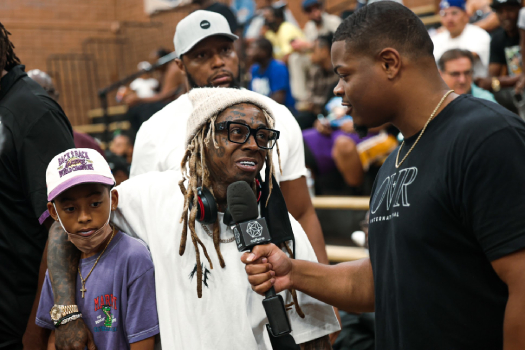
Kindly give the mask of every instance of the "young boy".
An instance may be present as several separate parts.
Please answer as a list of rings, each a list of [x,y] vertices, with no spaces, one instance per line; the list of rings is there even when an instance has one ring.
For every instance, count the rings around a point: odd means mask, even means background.
[[[142,242],[119,231],[110,225],[110,213],[118,207],[118,192],[113,188],[115,181],[108,164],[96,150],[79,148],[66,151],[53,158],[47,169],[46,176],[48,199],[48,209],[51,216],[58,221],[67,233],[69,239],[81,252],[77,282],[76,302],[78,307],[54,305],[53,293],[48,272],[42,290],[36,321],[37,326],[52,329],[81,316],[93,335],[97,349],[115,349],[152,350],[154,346],[154,336],[159,333],[155,291],[153,263],[148,250]],[[51,347],[54,348],[54,333],[50,338]]]

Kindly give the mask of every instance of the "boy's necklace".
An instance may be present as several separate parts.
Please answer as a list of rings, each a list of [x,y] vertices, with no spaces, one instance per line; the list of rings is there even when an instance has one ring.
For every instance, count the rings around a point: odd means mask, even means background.
[[[96,260],[94,264],[85,279],[84,280],[81,274],[80,267],[79,265],[78,270],[78,272],[82,283],[82,287],[80,290],[82,293],[82,298],[84,298],[84,295],[87,290],[85,288],[85,284],[87,280],[91,274],[93,270],[109,245],[112,240],[114,236],[115,230],[114,226],[113,229],[111,237],[102,252]]]

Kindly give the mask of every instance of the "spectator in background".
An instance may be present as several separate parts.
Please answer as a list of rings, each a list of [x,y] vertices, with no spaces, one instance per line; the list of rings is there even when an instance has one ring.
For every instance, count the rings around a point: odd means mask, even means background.
[[[467,0],[466,7],[466,11],[469,17],[469,22],[474,25],[479,27],[485,30],[489,33],[491,33],[500,26],[498,18],[496,14],[490,6],[491,3],[490,0]]]
[[[251,80],[249,85],[249,89],[256,92],[269,97],[280,104],[284,104],[294,115],[296,113],[295,106],[295,102],[291,94],[288,70],[285,64],[273,58],[273,50],[272,43],[267,39],[261,38],[252,43],[248,51],[248,55],[255,64],[251,67]]]
[[[47,93],[49,97],[50,97],[58,103],[59,95],[59,91],[55,87],[52,79],[47,73],[42,71],[38,69],[34,69],[27,72],[27,75],[33,80],[39,84]],[[98,142],[94,138],[87,134],[78,132],[73,130],[73,135],[75,147],[80,148],[90,148],[95,150],[103,156],[105,155],[101,148]]]
[[[397,139],[392,134],[388,132],[386,127],[381,127],[370,129],[367,136],[361,138],[354,129],[352,117],[346,115],[346,108],[341,105],[342,99],[337,96],[338,102],[333,101],[329,103],[331,112],[327,118],[319,118],[314,124],[314,128],[303,131],[304,143],[313,159],[308,159],[307,164],[316,176],[326,174],[336,169],[340,172],[347,184],[352,187],[358,187],[363,183],[364,175],[372,164],[379,161],[383,161],[398,145]]]
[[[254,0],[233,0],[231,5],[232,9],[235,13],[238,25],[243,27],[255,14],[255,4]]]
[[[292,94],[297,101],[302,104],[298,107],[302,109],[308,101],[308,91],[306,87],[310,68],[312,63],[308,54],[314,49],[314,42],[319,36],[334,33],[337,28],[342,21],[340,17],[323,12],[322,2],[318,0],[304,0],[302,4],[303,11],[307,14],[309,21],[305,24],[304,31],[305,39],[298,38],[291,43],[294,53],[290,54],[289,64]]]
[[[14,51],[14,46],[9,39],[9,33],[0,22],[0,222],[0,349],[18,350],[25,349],[46,350],[49,331],[36,327],[35,318],[42,284],[47,266],[46,244],[49,230],[53,222],[47,210],[47,192],[45,175],[48,164],[55,155],[66,150],[74,147],[71,124],[61,108],[38,83],[28,77]]]
[[[489,77],[475,80],[476,85],[488,91],[493,92],[498,102],[507,108],[515,112],[517,111],[512,101],[512,96],[514,93],[514,88],[517,83],[522,72],[522,60],[520,46],[520,34],[517,23],[519,13],[521,6],[520,0],[494,0],[491,7],[496,11],[501,25],[493,34],[490,47],[490,54]]]
[[[112,141],[111,141],[109,150],[111,153],[121,157],[125,160],[128,165],[130,165],[132,159],[134,144],[134,137],[132,131],[119,130],[115,135]]]
[[[155,113],[161,109],[167,104],[179,96],[187,91],[186,79],[185,72],[179,69],[177,65],[172,61],[158,68],[156,72],[160,73],[159,81],[160,85],[159,92],[149,97],[141,97],[135,92],[128,89],[124,93],[123,102],[130,107],[125,118],[131,122],[133,130],[138,131],[143,122],[147,120]],[[170,52],[162,48],[158,48],[155,52],[151,60],[154,64],[159,59],[170,53]]]
[[[306,104],[304,109],[297,114],[297,119],[301,129],[311,128],[317,119],[317,115],[325,113],[325,107],[329,100],[334,97],[333,90],[338,81],[338,76],[334,73],[331,58],[331,48],[333,36],[332,33],[320,37],[314,41],[313,50],[311,57],[312,66],[310,68],[306,85],[308,103]]]
[[[448,50],[457,48],[468,50],[475,56],[474,73],[474,77],[486,77],[489,60],[490,36],[486,31],[478,27],[468,23],[469,19],[466,11],[465,0],[442,0],[440,4],[440,11],[441,21],[446,30],[432,37],[434,45],[434,56],[436,61]]]
[[[259,10],[256,12],[256,16],[252,18],[247,26],[245,33],[244,38],[247,44],[249,44],[261,36],[263,29],[265,20],[263,14],[265,8],[270,7],[278,8],[283,10],[285,22],[290,23],[298,28],[299,26],[292,13],[287,7],[285,1],[278,1],[272,4],[272,0],[263,0],[258,2],[259,6]]]
[[[128,179],[130,174],[130,164],[122,157],[114,154],[110,152],[106,155],[106,159],[113,175],[115,179],[116,185],[117,186]]]
[[[265,37],[273,44],[274,57],[287,63],[288,57],[293,50],[291,43],[293,40],[305,38],[302,31],[296,26],[284,20],[284,8],[267,7],[263,9],[263,15],[265,19],[265,24],[268,29],[265,34]]]
[[[238,23],[235,15],[230,7],[222,3],[212,0],[192,0],[192,4],[198,5],[200,9],[213,12],[218,13],[225,17],[231,29],[232,33],[236,33],[238,29]]]
[[[474,58],[471,52],[467,50],[457,49],[452,49],[444,53],[438,61],[438,66],[441,76],[449,88],[453,90],[458,94],[470,94],[475,97],[485,99],[496,103],[494,96],[489,92],[476,86],[473,82],[473,66]]]
[[[153,77],[151,72],[149,71],[152,67],[150,63],[146,61],[142,61],[137,66],[138,71],[145,71],[145,73],[131,82],[130,89],[134,91],[138,98],[143,99],[152,97],[156,95],[159,87],[159,81]]]

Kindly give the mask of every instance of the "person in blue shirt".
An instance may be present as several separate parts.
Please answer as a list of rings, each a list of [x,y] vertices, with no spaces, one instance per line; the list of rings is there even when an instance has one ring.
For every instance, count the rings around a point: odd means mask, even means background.
[[[295,101],[291,93],[289,74],[288,69],[285,64],[273,58],[273,48],[271,42],[264,38],[260,38],[251,44],[247,53],[254,63],[251,69],[251,78],[249,88],[251,90],[271,98],[277,102],[286,106],[294,115],[296,114]]]

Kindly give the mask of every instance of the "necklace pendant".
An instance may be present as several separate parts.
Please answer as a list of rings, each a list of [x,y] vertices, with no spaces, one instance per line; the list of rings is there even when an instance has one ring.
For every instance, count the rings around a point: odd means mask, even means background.
[[[84,298],[85,294],[85,293],[87,290],[86,291],[84,284],[80,290],[82,293],[82,298]]]

